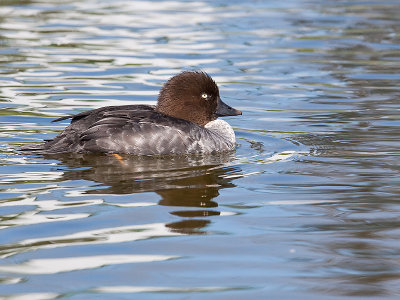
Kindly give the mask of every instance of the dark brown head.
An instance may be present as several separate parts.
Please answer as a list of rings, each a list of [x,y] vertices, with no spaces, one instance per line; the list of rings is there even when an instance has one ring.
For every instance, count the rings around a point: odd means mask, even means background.
[[[208,122],[215,120],[218,116],[230,116],[242,114],[241,112],[227,105],[221,101],[218,87],[211,77],[204,72],[196,71],[185,71],[173,77],[166,82],[160,92],[156,109],[157,112],[196,123],[204,127]]]

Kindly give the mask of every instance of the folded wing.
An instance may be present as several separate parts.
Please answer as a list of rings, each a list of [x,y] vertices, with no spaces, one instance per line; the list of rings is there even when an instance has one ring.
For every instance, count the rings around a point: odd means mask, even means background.
[[[226,142],[213,132],[195,124],[187,121],[171,117],[155,112],[153,106],[135,105],[133,106],[125,106],[102,108],[72,116],[71,124],[61,133],[53,139],[24,149],[43,154],[47,154],[67,152],[76,152],[127,153],[137,155],[153,155],[199,153],[209,153],[217,151],[232,150],[232,145]]]

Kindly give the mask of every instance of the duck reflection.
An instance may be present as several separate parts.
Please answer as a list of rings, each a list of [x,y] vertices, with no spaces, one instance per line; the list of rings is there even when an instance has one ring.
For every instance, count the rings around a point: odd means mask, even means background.
[[[183,221],[167,224],[170,230],[183,233],[194,233],[201,234],[200,229],[206,226],[211,221],[197,218],[220,215],[220,211],[214,210],[219,205],[214,199],[219,196],[219,189],[236,187],[231,181],[232,173],[236,174],[241,172],[240,168],[230,165],[235,158],[234,153],[227,153],[209,156],[153,157],[124,156],[85,154],[71,154],[52,156],[58,160],[62,166],[64,180],[87,180],[101,183],[94,189],[88,189],[84,194],[130,194],[148,192],[154,192],[161,196],[160,205],[187,208],[170,212],[173,215],[185,218]],[[189,207],[202,208],[198,210],[188,209]]]

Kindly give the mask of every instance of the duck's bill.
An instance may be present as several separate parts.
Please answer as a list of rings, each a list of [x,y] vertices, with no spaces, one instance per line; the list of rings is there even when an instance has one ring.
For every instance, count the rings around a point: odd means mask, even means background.
[[[242,115],[242,112],[239,110],[233,108],[226,104],[219,98],[218,97],[217,108],[216,113],[217,117],[230,116]]]

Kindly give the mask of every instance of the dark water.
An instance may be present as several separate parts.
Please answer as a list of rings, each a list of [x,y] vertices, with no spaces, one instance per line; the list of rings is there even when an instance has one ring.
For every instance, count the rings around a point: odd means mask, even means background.
[[[2,0],[0,6],[0,296],[12,299],[52,299],[58,297],[77,299],[205,299],[242,299],[246,297],[265,299],[399,298],[400,294],[400,181],[399,172],[400,104],[400,1],[226,1],[58,1],[43,0],[31,1]],[[18,150],[21,145],[52,137],[68,124],[50,123],[56,117],[110,104],[153,103],[163,82],[174,74],[186,69],[204,69],[218,82],[223,100],[244,112],[243,116],[226,119],[236,130],[239,145],[235,154],[161,159],[127,157],[121,162],[112,157],[95,155],[68,155],[53,157],[28,156]]]

